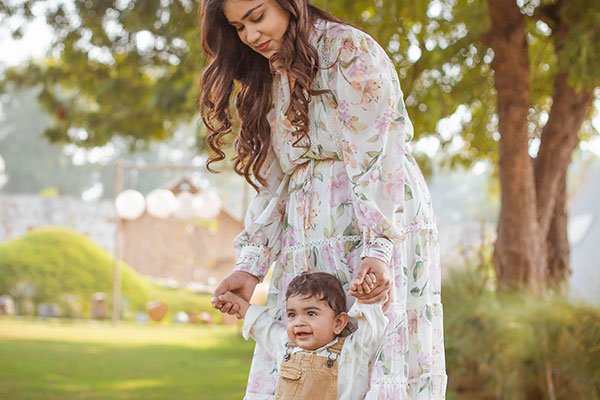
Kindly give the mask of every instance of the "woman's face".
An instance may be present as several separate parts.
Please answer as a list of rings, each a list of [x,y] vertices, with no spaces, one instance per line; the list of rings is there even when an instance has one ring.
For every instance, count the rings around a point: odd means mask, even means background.
[[[238,35],[242,42],[254,50],[268,59],[280,49],[284,35],[288,27],[290,17],[289,12],[285,10],[274,0],[225,0],[223,8],[225,16],[229,22],[237,31]]]

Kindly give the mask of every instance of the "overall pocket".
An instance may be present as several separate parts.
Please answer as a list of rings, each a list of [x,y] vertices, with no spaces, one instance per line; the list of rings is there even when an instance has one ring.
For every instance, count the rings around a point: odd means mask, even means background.
[[[279,377],[276,388],[275,395],[275,400],[290,400],[295,399],[301,385],[302,371],[298,368],[286,364],[282,364],[279,373]]]

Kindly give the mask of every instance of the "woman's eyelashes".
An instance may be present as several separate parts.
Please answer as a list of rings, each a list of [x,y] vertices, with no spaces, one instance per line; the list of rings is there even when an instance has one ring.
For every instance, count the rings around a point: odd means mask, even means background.
[[[250,22],[254,23],[258,23],[262,21],[264,16],[264,13],[262,13],[262,14],[255,18],[251,19],[250,18]],[[244,28],[244,26],[242,25],[236,28],[237,32],[241,32]]]
[[[256,19],[251,19],[251,22],[256,23],[257,23],[261,22],[264,16],[264,13],[262,13],[262,14],[255,18]]]

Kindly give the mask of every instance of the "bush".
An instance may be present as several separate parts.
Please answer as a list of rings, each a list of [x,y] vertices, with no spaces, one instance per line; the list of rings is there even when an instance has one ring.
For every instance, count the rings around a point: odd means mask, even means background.
[[[70,317],[89,316],[91,296],[96,292],[107,292],[108,310],[112,307],[110,302],[113,288],[114,257],[83,235],[67,228],[47,227],[34,230],[19,238],[0,244],[0,295],[11,293],[22,306],[22,314],[32,314],[36,304],[46,303],[59,305],[64,316]],[[122,282],[122,296],[130,311],[145,311],[146,303],[154,299],[159,299],[169,304],[170,314],[180,310],[195,312],[208,311],[218,314],[210,305],[210,296],[194,294],[186,290],[166,290],[155,285],[126,264],[121,262]]]
[[[450,389],[469,398],[510,399],[600,399],[600,309],[583,304],[571,303],[559,295],[549,292],[542,296],[535,295],[525,290],[506,292],[496,291],[491,266],[452,272],[445,283],[443,291],[445,314],[446,355]]]

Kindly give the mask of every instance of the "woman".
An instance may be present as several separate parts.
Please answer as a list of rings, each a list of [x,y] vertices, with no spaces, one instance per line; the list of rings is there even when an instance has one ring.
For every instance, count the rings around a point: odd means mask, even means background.
[[[436,228],[427,186],[407,146],[414,132],[406,112],[397,74],[386,52],[367,34],[346,24],[302,0],[203,0],[201,11],[202,44],[209,61],[201,79],[201,115],[209,131],[208,142],[213,151],[208,164],[225,159],[224,137],[232,133],[230,97],[236,91],[235,106],[241,123],[235,143],[234,169],[252,184],[258,191],[247,212],[244,230],[234,241],[239,256],[234,271],[216,289],[212,304],[223,312],[235,315],[237,308],[216,298],[229,289],[248,300],[274,261],[274,268],[267,302],[273,317],[281,319],[285,291],[291,278],[306,270],[320,270],[336,275],[346,289],[353,278],[361,280],[369,272],[377,277],[373,290],[349,293],[367,303],[389,298],[387,312],[390,324],[372,368],[368,399],[443,399],[446,385],[440,295],[440,267]],[[272,398],[277,374],[275,362],[258,346],[254,354],[246,395],[247,400]]]

